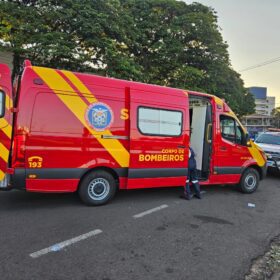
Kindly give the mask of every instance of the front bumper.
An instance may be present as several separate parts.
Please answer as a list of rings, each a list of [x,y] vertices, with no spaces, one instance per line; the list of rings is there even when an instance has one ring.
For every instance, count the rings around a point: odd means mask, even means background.
[[[273,158],[268,158],[267,161],[267,167],[270,169],[275,169],[279,171],[280,171],[280,160],[279,158],[275,159]]]

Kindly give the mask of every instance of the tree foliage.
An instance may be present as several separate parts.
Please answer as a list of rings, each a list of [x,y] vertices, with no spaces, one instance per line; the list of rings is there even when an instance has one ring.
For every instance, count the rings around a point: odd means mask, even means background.
[[[250,94],[246,91],[239,75],[231,67],[226,43],[223,40],[217,22],[217,16],[214,10],[199,3],[186,4],[185,2],[173,0],[92,0],[10,0],[0,2],[0,43],[1,47],[14,53],[14,75],[18,72],[24,58],[28,58],[35,64],[84,72],[98,73],[104,75],[162,85],[195,90],[211,93],[226,99],[234,111],[240,115],[254,113],[254,101]]]
[[[272,110],[272,114],[271,114],[274,118],[273,123],[274,121],[274,126],[278,128],[280,128],[280,107],[277,107]]]

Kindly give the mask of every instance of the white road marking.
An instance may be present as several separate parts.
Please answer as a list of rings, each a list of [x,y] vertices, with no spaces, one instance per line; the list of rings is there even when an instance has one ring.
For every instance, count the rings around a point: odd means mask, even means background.
[[[37,258],[48,253],[58,251],[62,249],[67,246],[69,246],[75,243],[79,242],[88,238],[96,235],[102,233],[102,230],[98,229],[97,229],[81,235],[65,241],[55,244],[49,247],[38,251],[30,254],[29,256],[33,258]]]
[[[168,207],[169,206],[165,204],[160,206],[159,206],[149,210],[143,212],[135,215],[132,217],[136,218],[140,218],[144,216],[152,213],[163,209]]]

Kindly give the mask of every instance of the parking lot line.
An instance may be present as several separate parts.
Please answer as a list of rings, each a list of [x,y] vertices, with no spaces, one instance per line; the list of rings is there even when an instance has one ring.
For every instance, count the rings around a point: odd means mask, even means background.
[[[152,213],[163,209],[168,207],[169,206],[165,204],[160,206],[159,206],[146,211],[140,213],[133,216],[133,218],[142,218],[142,217]]]
[[[88,238],[96,235],[102,233],[102,230],[98,229],[97,229],[84,234],[83,234],[68,240],[55,244],[49,247],[30,254],[29,256],[33,258],[37,258],[48,253],[53,252],[59,251],[65,247],[69,246],[75,243],[79,242]]]

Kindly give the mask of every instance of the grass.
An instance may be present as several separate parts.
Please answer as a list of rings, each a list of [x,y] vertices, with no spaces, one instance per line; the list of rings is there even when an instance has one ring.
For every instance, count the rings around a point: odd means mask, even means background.
[[[246,275],[245,280],[266,280],[270,279],[272,280],[276,279],[278,280],[280,276],[280,236],[276,238],[271,242],[269,250],[262,256],[257,258],[253,263],[249,272],[250,273]]]

